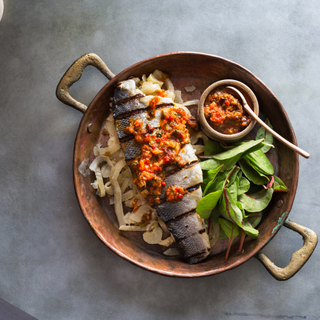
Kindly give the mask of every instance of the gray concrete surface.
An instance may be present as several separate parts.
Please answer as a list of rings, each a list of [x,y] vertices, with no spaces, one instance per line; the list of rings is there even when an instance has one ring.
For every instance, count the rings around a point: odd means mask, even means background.
[[[320,235],[319,212],[319,122],[320,2],[316,0],[252,1],[219,0],[215,1],[165,1],[43,0],[4,0],[5,10],[0,26],[0,224],[0,297],[38,319],[226,319],[235,320],[284,319],[320,319],[319,289],[320,283],[319,272],[320,257],[318,247],[305,266],[291,279],[285,282],[275,281],[259,262],[253,259],[233,270],[212,277],[193,279],[168,278],[145,271],[127,262],[109,250],[95,235],[81,214],[73,188],[72,171],[73,143],[82,114],[60,103],[55,96],[55,88],[60,78],[74,60],[88,52],[95,52],[103,59],[115,74],[136,62],[155,55],[175,51],[196,51],[219,55],[241,64],[257,76],[274,92],[285,108],[294,128],[299,145],[311,154],[310,159],[300,158],[299,184],[290,219],[312,229]],[[277,264],[282,267],[288,263],[292,253],[302,245],[302,237],[282,227],[279,232],[263,251]],[[87,105],[107,80],[93,68],[87,68],[82,78],[71,90],[72,94]]]

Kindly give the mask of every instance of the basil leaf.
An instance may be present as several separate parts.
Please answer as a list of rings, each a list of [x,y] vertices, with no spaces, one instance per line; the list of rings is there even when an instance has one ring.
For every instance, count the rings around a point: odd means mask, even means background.
[[[244,160],[250,165],[259,173],[263,175],[273,175],[274,173],[274,169],[271,163],[261,149],[259,149],[244,156]]]
[[[196,210],[199,215],[204,219],[208,219],[213,209],[217,204],[220,198],[223,191],[224,190],[220,190],[210,193],[201,199],[198,203]]]
[[[269,151],[273,143],[273,135],[263,127],[260,127],[257,132],[255,139],[258,140],[263,139],[265,144],[262,148],[261,150],[265,153]],[[273,127],[270,122],[266,118],[266,123],[272,130],[273,128]]]
[[[273,189],[271,188],[267,188],[269,189],[263,189],[260,191],[253,194],[247,195],[248,194],[243,194],[239,196],[239,201],[242,205],[244,210],[245,210],[249,212],[257,212],[261,211],[267,207],[271,200],[273,193]]]
[[[233,148],[225,151],[219,154],[212,156],[213,159],[221,161],[238,158],[239,159],[245,153],[249,151],[251,152],[255,150],[260,149],[263,145],[263,139],[259,139],[261,140],[255,140],[243,141]]]

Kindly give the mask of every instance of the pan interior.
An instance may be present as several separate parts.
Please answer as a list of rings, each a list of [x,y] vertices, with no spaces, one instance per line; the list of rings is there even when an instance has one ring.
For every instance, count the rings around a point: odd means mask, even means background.
[[[224,252],[227,246],[227,240],[220,240],[206,260],[196,265],[189,265],[179,258],[172,258],[164,256],[162,252],[166,250],[157,245],[149,245],[143,242],[141,232],[120,232],[113,208],[107,198],[99,198],[91,186],[93,176],[80,174],[78,168],[84,159],[93,160],[93,148],[99,141],[103,143],[105,138],[102,134],[104,123],[109,113],[109,104],[113,94],[115,84],[132,76],[140,76],[153,72],[156,68],[171,75],[171,79],[176,89],[181,90],[183,100],[199,99],[203,91],[213,82],[224,79],[233,79],[243,82],[256,94],[260,108],[260,117],[269,119],[276,131],[290,141],[296,143],[295,136],[289,120],[282,106],[275,96],[262,82],[246,69],[235,63],[220,57],[197,53],[178,52],[154,57],[138,63],[124,70],[103,87],[91,103],[80,124],[75,144],[74,157],[74,180],[76,192],[80,206],[85,217],[99,238],[110,248],[122,257],[139,266],[151,271],[170,276],[189,277],[205,276],[219,273],[242,264],[263,248],[274,236],[290,211],[296,191],[298,176],[298,156],[292,151],[280,143],[274,141],[275,148],[268,156],[275,169],[275,174],[279,176],[290,189],[287,193],[275,194],[271,203],[265,211],[263,220],[258,228],[260,233],[259,238],[254,240],[247,237],[244,246],[244,252],[240,255],[236,254],[237,245],[235,240],[227,263],[224,262]],[[254,138],[258,125],[252,131],[245,139]],[[188,92],[182,88],[192,86],[196,87],[193,92]],[[195,106],[192,113],[196,114]],[[89,123],[91,130],[87,130]]]

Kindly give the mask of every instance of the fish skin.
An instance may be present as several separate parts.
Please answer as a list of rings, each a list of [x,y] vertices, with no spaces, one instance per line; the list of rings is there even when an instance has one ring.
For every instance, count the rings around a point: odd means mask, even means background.
[[[176,239],[177,240],[181,240],[191,235],[196,234],[196,233],[205,231],[205,225],[203,219],[199,216],[195,210],[190,213],[184,215],[180,218],[173,220],[168,220],[166,226],[167,224],[168,229],[173,235]]]
[[[181,250],[183,248],[182,252],[185,259],[191,264],[197,263],[198,262],[208,256],[210,252],[210,248],[209,239],[208,235],[205,232],[201,234],[197,233],[178,241],[177,243]]]
[[[127,113],[139,110],[143,110],[148,108],[149,107],[140,102],[140,97],[141,99],[142,95],[137,95],[128,100],[124,101],[121,103],[114,103],[113,106],[113,114],[114,118],[116,118]]]
[[[138,95],[140,95],[144,96],[144,95],[140,90],[136,89],[136,86],[134,80],[130,79],[128,80],[122,81],[117,84],[115,88],[114,94],[114,98],[113,103],[116,104],[120,101],[134,97]]]
[[[165,201],[154,207],[160,219],[163,220],[175,238],[179,248],[180,248],[185,260],[191,264],[200,262],[208,256],[210,252],[210,244],[208,235],[205,228],[204,221],[195,210],[199,201],[203,197],[200,185],[184,194],[182,201],[172,203]],[[137,91],[131,82],[126,84],[124,80],[121,85],[116,87],[113,107],[114,115],[119,116],[139,109],[141,106],[137,101],[141,98],[135,97]],[[168,176],[168,183],[172,185],[176,181],[178,181],[187,187],[196,185],[196,181],[202,182],[202,171],[196,166],[190,169],[185,168]],[[121,144],[127,163],[141,155],[141,145],[137,143],[133,138]],[[181,149],[179,154],[187,165],[196,161],[199,167],[198,159],[191,144],[186,144]],[[120,123],[116,121],[116,127],[119,133],[119,138],[127,137],[123,134],[125,122]],[[168,174],[172,170],[177,170],[176,166],[170,166],[165,169]],[[188,176],[188,171],[193,176],[194,172],[201,173],[200,177]],[[116,112],[115,110],[121,105],[127,105]],[[126,101],[122,100],[130,99]]]
[[[120,82],[115,88],[113,106],[113,116],[116,118],[135,111],[145,110],[149,107],[149,103],[153,96],[145,96],[140,90],[136,88],[134,80],[130,79],[129,80]],[[160,97],[156,102],[156,106],[159,107],[168,105],[173,106],[172,99],[164,97]]]
[[[141,155],[141,145],[133,139],[120,143],[123,150],[125,157],[127,161],[135,159],[137,156]],[[191,144],[187,144],[182,147],[182,148],[179,153],[183,161],[187,164],[198,160],[198,159],[194,152]],[[172,170],[176,167],[172,166],[168,166],[165,171],[169,171]]]
[[[169,175],[165,178],[166,188],[167,188],[173,185],[178,185],[183,188],[186,189],[190,187],[194,186],[203,182],[203,177],[201,168],[200,163],[195,163],[189,167],[185,167],[180,170]],[[165,194],[165,189],[163,189],[160,198],[164,198]]]
[[[165,201],[154,207],[160,219],[166,223],[168,221],[176,218],[195,209],[196,209],[197,205],[199,201],[202,197],[202,192],[200,186],[198,188],[190,192],[188,192],[183,196],[182,200],[173,203]]]
[[[142,128],[145,128],[147,124],[148,124],[154,128],[156,128],[155,129],[160,127],[160,123],[162,111],[166,109],[165,107],[164,109],[160,109],[156,110],[155,115],[155,117],[149,120],[149,117],[148,112],[142,112],[119,119],[115,119],[115,123],[118,133],[119,139],[121,139],[129,135],[131,135],[125,132],[126,126],[127,128],[130,124],[130,120],[135,121],[133,120],[140,119],[141,119],[143,123]]]
[[[132,160],[136,158],[137,156],[141,155],[141,146],[133,139],[132,139],[125,142],[121,143],[121,147],[124,153],[126,161]]]

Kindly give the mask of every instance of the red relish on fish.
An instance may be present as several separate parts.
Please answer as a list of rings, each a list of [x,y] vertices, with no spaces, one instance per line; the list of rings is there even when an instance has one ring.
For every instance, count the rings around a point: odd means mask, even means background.
[[[113,113],[116,127],[126,162],[129,166],[133,175],[134,183],[141,194],[155,210],[158,216],[165,224],[174,237],[186,261],[192,264],[197,263],[206,258],[210,252],[210,244],[204,221],[196,211],[197,204],[202,197],[201,184],[203,180],[201,168],[190,141],[190,136],[188,128],[194,126],[195,121],[187,108],[175,105],[171,98],[167,97],[165,90],[158,90],[156,96],[150,96],[146,95],[136,88],[134,80],[130,79],[119,83],[115,89],[113,104]]]

